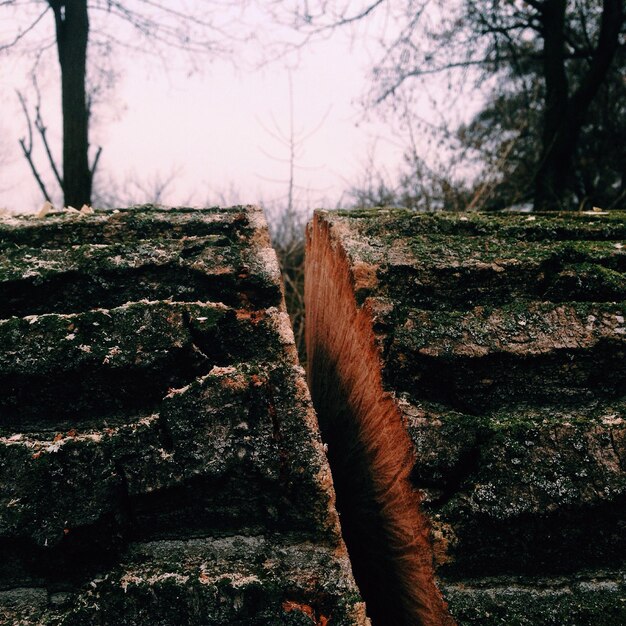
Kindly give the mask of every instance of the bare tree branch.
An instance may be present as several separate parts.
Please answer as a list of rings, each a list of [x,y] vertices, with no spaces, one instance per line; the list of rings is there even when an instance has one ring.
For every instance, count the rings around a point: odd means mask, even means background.
[[[41,137],[50,166],[57,182],[62,191],[64,190],[64,185],[48,142],[46,133],[47,129],[43,122],[43,119],[41,113],[41,95],[36,73],[33,71],[32,76],[33,84],[37,97],[37,103],[35,109],[36,113],[35,120],[35,126]]]
[[[19,143],[22,149],[24,155],[31,169],[33,175],[45,200],[51,203],[51,198],[43,181],[35,165],[32,153],[33,147],[33,142],[32,123],[25,100],[22,94],[18,90],[17,95],[19,100],[27,122],[28,136],[28,140],[25,138],[20,138]]]
[[[92,166],[90,171],[91,173],[92,179],[95,174],[103,148],[99,146],[96,152]]]
[[[41,136],[45,151],[48,158],[51,169],[61,189],[63,189],[63,182],[50,149],[46,135],[47,129],[42,120],[39,106],[36,107],[35,127]]]
[[[31,32],[34,30],[51,8],[50,6],[46,6],[46,7],[38,16],[32,23],[23,30],[16,34],[13,40],[6,44],[0,45],[0,51],[6,50],[13,47],[17,44],[23,39]],[[12,3],[4,3],[8,6]]]

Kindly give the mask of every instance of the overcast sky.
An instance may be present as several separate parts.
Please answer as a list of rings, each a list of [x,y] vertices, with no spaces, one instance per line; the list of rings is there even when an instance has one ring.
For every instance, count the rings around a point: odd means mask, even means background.
[[[107,195],[143,200],[141,187],[149,191],[157,182],[172,179],[163,201],[175,204],[283,202],[287,192],[288,168],[288,149],[271,135],[290,133],[289,72],[293,87],[293,112],[296,131],[309,136],[298,143],[301,153],[296,164],[297,203],[305,208],[338,203],[343,191],[358,180],[372,154],[381,167],[394,172],[403,154],[399,140],[385,124],[364,121],[361,100],[367,90],[372,49],[353,39],[344,31],[304,49],[300,54],[255,69],[253,60],[260,57],[260,50],[239,50],[243,61],[234,65],[228,56],[199,61],[204,69],[191,73],[180,58],[166,68],[157,61],[122,54],[113,59],[120,76],[96,111],[91,132],[91,144],[104,146],[96,186]],[[17,141],[25,132],[25,124],[14,89],[29,91],[27,73],[31,60],[14,55],[3,57],[0,72],[0,163],[0,206],[16,211],[34,211],[43,203]],[[59,95],[55,50],[47,51],[41,79],[45,119],[51,138],[60,154]],[[13,25],[3,22],[0,34],[6,34]],[[46,169],[42,153],[37,154],[41,170]],[[273,27],[271,37],[280,37],[280,31]]]

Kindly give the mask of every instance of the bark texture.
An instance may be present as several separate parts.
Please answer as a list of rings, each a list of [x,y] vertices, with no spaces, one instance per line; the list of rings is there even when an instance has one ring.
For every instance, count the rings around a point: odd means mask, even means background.
[[[622,213],[507,215],[417,214],[399,209],[345,212],[318,212],[309,230],[307,256],[307,340],[310,386],[332,467],[343,530],[355,573],[375,626],[393,624],[617,625],[626,622],[626,525],[626,365],[626,216]]]
[[[253,207],[202,210],[143,207],[84,216],[73,212],[53,213],[43,218],[0,219],[0,597],[0,625],[87,626],[92,624],[146,626],[268,625],[366,626],[367,622],[340,534],[330,473],[282,298],[279,270],[261,211]]]

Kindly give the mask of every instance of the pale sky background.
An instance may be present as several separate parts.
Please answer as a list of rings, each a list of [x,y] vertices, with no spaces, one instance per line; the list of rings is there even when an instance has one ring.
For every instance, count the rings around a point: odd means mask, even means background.
[[[305,134],[317,130],[299,144],[302,152],[295,175],[297,204],[303,207],[332,206],[341,201],[342,193],[362,176],[368,161],[373,157],[380,168],[390,173],[396,172],[402,157],[402,139],[374,115],[366,122],[361,101],[368,88],[372,58],[376,53],[374,39],[353,38],[348,31],[340,31],[292,56],[255,69],[254,60],[259,57],[259,49],[240,47],[236,67],[228,57],[198,58],[202,70],[191,74],[180,58],[172,62],[167,70],[157,61],[121,53],[112,62],[121,74],[103,102],[96,110],[90,136],[92,146],[103,145],[96,186],[110,194],[142,201],[141,187],[150,188],[155,180],[173,178],[163,199],[167,203],[284,203],[287,190],[288,164],[271,158],[286,159],[289,152],[266,131],[276,132],[276,123],[285,135],[289,133],[289,66],[293,85],[293,111],[296,129]],[[15,93],[18,87],[34,98],[27,76],[31,60],[14,54],[0,58],[0,206],[19,212],[38,210],[43,201],[17,142],[27,130]],[[60,155],[60,95],[56,66],[56,49],[45,53],[41,84],[45,118],[51,140]],[[257,30],[268,28],[267,38],[286,40],[294,34],[258,20]],[[41,33],[51,33],[52,14],[41,25]],[[7,35],[15,25],[0,22],[0,35]],[[42,151],[37,154],[40,170],[48,172]],[[370,22],[366,27],[375,33],[377,25]]]

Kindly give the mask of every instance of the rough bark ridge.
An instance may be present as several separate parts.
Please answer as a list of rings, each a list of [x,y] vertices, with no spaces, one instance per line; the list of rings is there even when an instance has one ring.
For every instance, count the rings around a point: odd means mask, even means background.
[[[345,537],[357,581],[376,626],[383,624],[446,624],[451,618],[460,624],[615,625],[626,622],[625,552],[626,548],[626,429],[624,419],[626,376],[624,357],[626,345],[626,216],[622,213],[508,215],[417,214],[400,210],[318,212],[309,231],[307,266],[307,341],[311,391],[329,453]],[[449,617],[434,584],[448,604]]]
[[[199,210],[144,207],[85,216],[72,212],[54,213],[43,218],[0,219],[0,550],[0,624],[84,626],[98,624],[145,626],[268,625],[366,626],[367,622],[339,531],[331,479],[283,302],[278,267],[260,210],[250,207]]]

